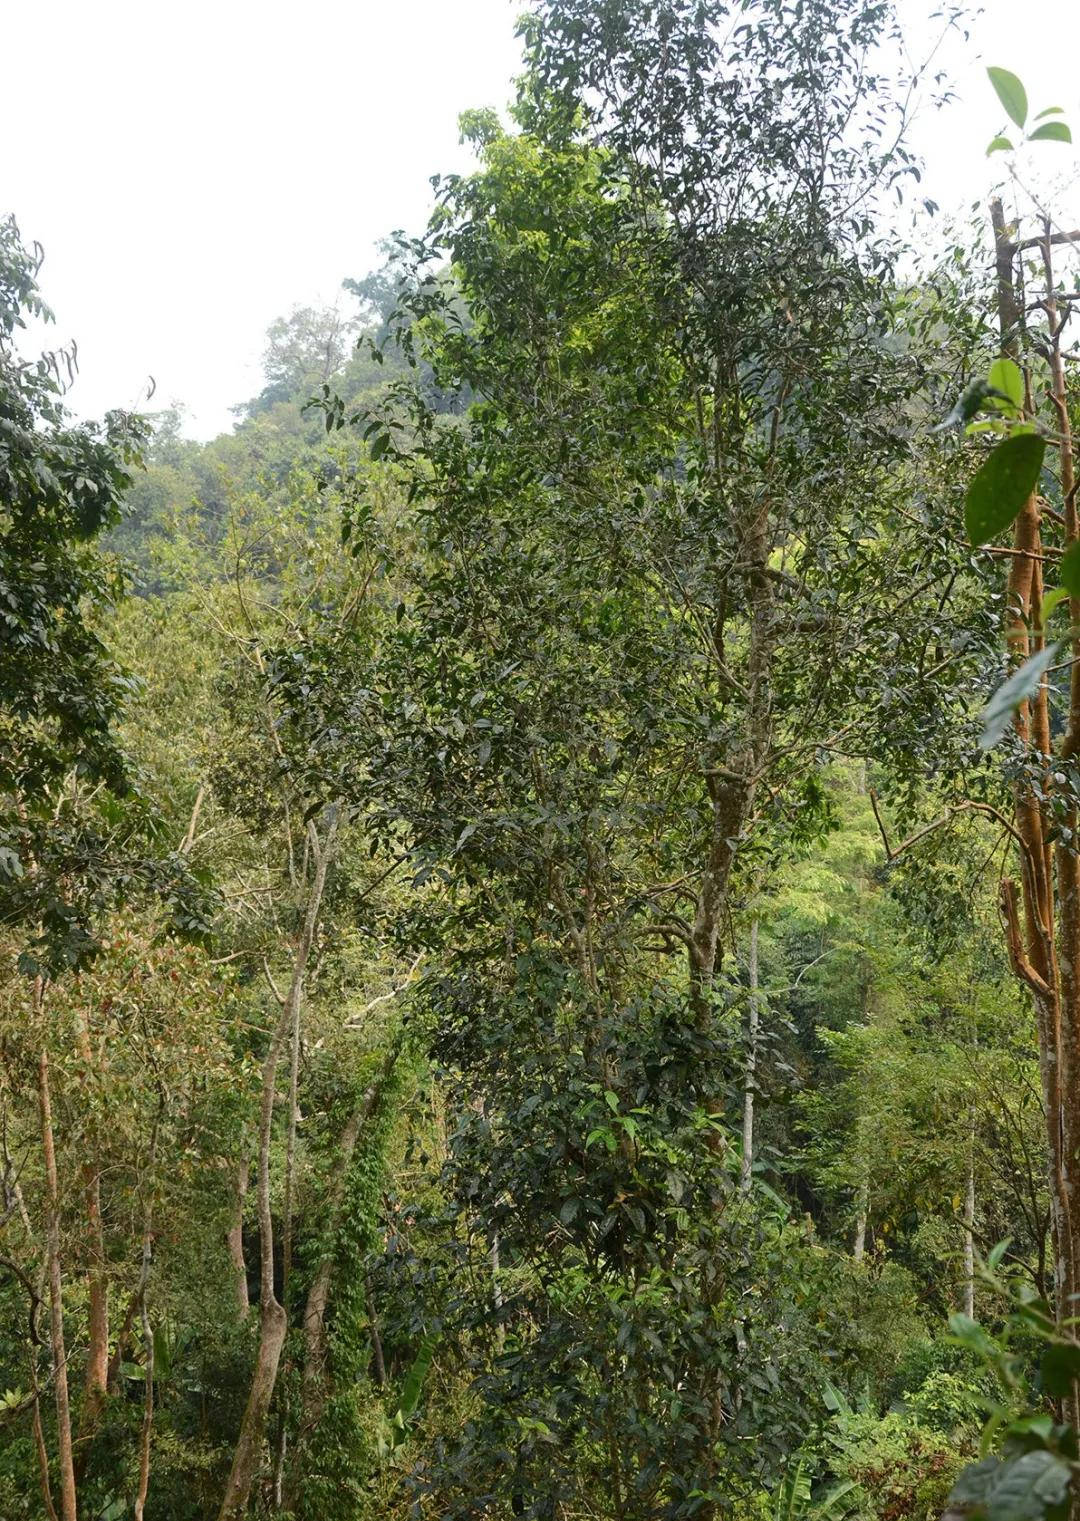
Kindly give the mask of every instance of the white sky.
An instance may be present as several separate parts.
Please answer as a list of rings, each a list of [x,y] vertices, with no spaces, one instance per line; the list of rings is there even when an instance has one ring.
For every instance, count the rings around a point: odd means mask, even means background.
[[[467,166],[455,129],[459,110],[507,103],[519,61],[512,0],[325,0],[309,7],[274,0],[41,0],[5,7],[0,85],[0,213],[13,209],[25,234],[46,246],[42,288],[58,319],[51,341],[78,338],[81,372],[70,402],[84,416],[140,402],[149,375],[156,377],[155,407],[176,400],[188,407],[187,432],[205,438],[231,426],[230,405],[256,392],[265,327],[296,305],[335,301],[343,276],[365,274],[377,261],[374,243],[397,226],[420,230],[430,202],[429,175]],[[1050,104],[1064,106],[1080,141],[1080,0],[989,0],[966,48],[954,41],[941,56],[959,85],[961,102],[917,125],[915,143],[929,163],[922,192],[956,208],[983,194],[1004,165],[984,159],[985,144],[1005,121],[982,72],[986,62],[1014,69],[1026,83],[1034,111]],[[1065,201],[1076,201],[1076,151],[1045,144],[1019,161],[1035,175],[1054,165],[1073,181]],[[927,16],[935,0],[901,0],[916,44],[937,33]]]

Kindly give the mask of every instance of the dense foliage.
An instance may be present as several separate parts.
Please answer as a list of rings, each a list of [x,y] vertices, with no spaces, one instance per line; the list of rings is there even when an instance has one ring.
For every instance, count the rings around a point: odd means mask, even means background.
[[[1050,221],[1027,243],[1000,209],[918,262],[896,229],[919,179],[903,135],[919,83],[878,0],[537,1],[521,24],[526,64],[510,120],[466,112],[475,172],[440,180],[427,234],[388,242],[381,270],[345,281],[347,309],[299,309],[270,328],[262,386],[226,437],[194,445],[174,413],[76,425],[63,405],[74,356],[20,357],[15,333],[41,306],[38,265],[12,220],[0,224],[0,978],[0,1515],[67,1521],[465,1517],[925,1521],[945,1513],[1009,1521],[1069,1514],[1080,1354],[1070,1326],[1071,901],[1077,792],[1068,707],[1080,594],[1064,320]],[[1013,282],[1028,247],[1044,252],[1045,297],[1022,312]],[[1000,69],[994,87],[1021,128],[1028,108]],[[1054,604],[1072,613],[1055,642],[1045,632]]]

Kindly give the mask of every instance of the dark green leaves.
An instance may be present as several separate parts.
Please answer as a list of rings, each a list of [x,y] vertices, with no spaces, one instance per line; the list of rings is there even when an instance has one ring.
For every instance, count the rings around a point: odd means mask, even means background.
[[[1028,102],[1025,88],[1019,78],[1008,70],[991,66],[987,71],[991,82],[1005,111],[1016,126],[1023,128],[1028,114]]]
[[[974,545],[984,544],[1013,522],[1038,483],[1046,442],[1036,434],[1014,434],[997,446],[985,461],[969,486],[965,506],[965,524],[969,538]]]
[[[1041,1365],[1041,1376],[1044,1389],[1052,1396],[1059,1397],[1069,1393],[1074,1382],[1080,1378],[1080,1344],[1073,1342],[1053,1340],[1044,1349]]]
[[[1005,1463],[988,1488],[985,1509],[987,1521],[1030,1521],[1050,1515],[1065,1501],[1071,1477],[1071,1466],[1056,1454],[1045,1450],[1035,1450]]]
[[[990,749],[1002,738],[1020,704],[1034,696],[1046,672],[1058,654],[1060,646],[1056,641],[1028,659],[995,693],[983,712],[983,730],[979,742],[983,749]]]
[[[1038,1521],[1059,1515],[1066,1499],[1071,1476],[1071,1465],[1055,1453],[1045,1450],[1035,1450],[1005,1461],[991,1457],[971,1466],[962,1473],[950,1497],[950,1504],[986,1521]]]

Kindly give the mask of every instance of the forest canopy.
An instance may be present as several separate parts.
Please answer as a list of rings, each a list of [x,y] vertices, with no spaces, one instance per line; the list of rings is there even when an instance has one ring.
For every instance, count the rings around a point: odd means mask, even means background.
[[[196,444],[175,409],[80,423],[68,409],[74,352],[25,358],[25,324],[46,320],[41,250],[0,221],[0,1517],[70,1521],[367,1521],[372,1518],[700,1521],[1043,1521],[1080,1516],[1080,537],[1072,440],[1077,233],[1025,194],[1022,177],[952,230],[921,194],[909,120],[944,82],[906,52],[893,8],[880,0],[531,0],[513,110],[461,115],[475,168],[435,179],[427,229],[387,239],[378,269],[348,275],[335,308],[297,307],[268,329],[261,382],[226,435]],[[1072,142],[1066,116],[995,66],[985,88],[990,153],[1055,152]]]

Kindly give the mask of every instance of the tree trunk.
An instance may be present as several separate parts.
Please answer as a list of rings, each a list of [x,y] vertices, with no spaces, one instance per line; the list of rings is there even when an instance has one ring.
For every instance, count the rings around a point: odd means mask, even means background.
[[[856,1222],[852,1253],[854,1262],[862,1262],[865,1254],[865,1247],[869,1207],[869,1183],[868,1178],[865,1174],[859,1186],[857,1201]]]
[[[742,1156],[740,1170],[740,1190],[748,1193],[751,1189],[754,1148],[754,1113],[759,1015],[758,993],[759,989],[758,962],[759,918],[755,916],[751,923],[749,953],[749,980],[747,1052],[745,1072],[742,1138]]]
[[[243,1235],[244,1204],[248,1185],[249,1161],[245,1158],[235,1165],[233,1176],[233,1216],[226,1236],[228,1253],[233,1271],[234,1291],[240,1318],[245,1320],[250,1310],[246,1260],[244,1256]]]
[[[972,1119],[964,1209],[963,1288],[963,1311],[970,1318],[974,1318],[975,1306],[974,1220],[975,1214],[974,1129],[974,1115]]]
[[[348,1172],[363,1125],[374,1111],[399,1054],[399,1046],[395,1045],[388,1054],[381,1073],[365,1092],[359,1105],[354,1109],[341,1133],[338,1144],[338,1163],[334,1184],[328,1204],[329,1222],[327,1237],[330,1247],[319,1261],[309,1289],[303,1317],[304,1361],[300,1431],[303,1436],[317,1425],[320,1416],[324,1381],[325,1343],[325,1320],[332,1284],[334,1261],[332,1242],[339,1226]]]
[[[143,1521],[149,1484],[151,1443],[154,1403],[155,1350],[148,1306],[148,1291],[152,1261],[153,1227],[153,1174],[156,1157],[160,1121],[165,1107],[165,1096],[162,1091],[159,1095],[159,1107],[152,1131],[148,1156],[149,1189],[145,1203],[141,1263],[138,1290],[140,1316],[144,1347],[144,1410],[140,1435],[138,1488],[134,1505],[134,1521]]]
[[[741,557],[746,566],[749,629],[743,731],[739,745],[723,763],[707,766],[705,779],[712,806],[711,830],[688,946],[691,999],[699,1022],[707,1026],[721,927],[726,911],[732,865],[751,815],[772,742],[773,722],[770,680],[775,639],[773,587],[768,572],[770,546],[768,501],[759,501],[752,506],[743,527]],[[713,639],[720,671],[724,669],[724,638],[722,621],[718,621]]]
[[[101,1174],[94,1123],[91,1117],[87,1159],[81,1164],[87,1226],[88,1341],[83,1405],[76,1442],[76,1476],[81,1483],[94,1433],[99,1423],[107,1396],[109,1373],[109,1331],[108,1282],[101,1205]],[[83,1068],[83,1089],[90,1097],[93,1062],[88,1015],[79,1010],[76,1015],[76,1040]]]
[[[263,1065],[257,1169],[257,1193],[260,1236],[260,1324],[255,1366],[231,1468],[217,1521],[240,1521],[247,1507],[261,1457],[267,1417],[276,1382],[280,1358],[287,1331],[287,1313],[274,1291],[274,1251],[270,1183],[270,1158],[278,1065],[284,1044],[297,1018],[306,968],[316,931],[327,872],[337,830],[337,812],[333,809],[321,847],[312,825],[310,829],[316,874],[309,894],[303,927],[294,952],[291,981]]]
[[[1033,699],[1018,706],[1013,727],[1033,762],[1019,774],[1014,793],[1015,831],[1022,871],[1020,895],[1012,881],[1001,882],[1001,905],[1012,969],[1032,992],[1037,1021],[1039,1068],[1046,1117],[1056,1311],[1059,1319],[1070,1317],[1080,1283],[1080,1200],[1074,1208],[1080,1182],[1080,863],[1070,850],[1078,815],[1071,794],[1066,796],[1066,830],[1055,830],[1064,843],[1052,848],[1046,838],[1055,806],[1053,772],[1080,751],[1080,636],[1073,632],[1069,720],[1056,760],[1052,746],[1047,683],[1044,679]],[[1008,587],[1007,640],[1014,665],[1043,647],[1041,507],[1034,494],[1016,519]],[[1065,546],[1077,542],[1078,527],[1073,485],[1073,461],[1051,258],[1052,236],[1047,225],[1041,242],[1046,288],[1044,305],[1049,327],[1050,396],[1058,414],[1061,484],[1066,493]],[[1014,272],[1020,246],[1006,223],[1000,201],[991,206],[995,242],[999,320],[1004,352],[1020,365],[1024,359],[1019,340],[1024,315]],[[1076,1385],[1063,1403],[1064,1419],[1076,1426],[1080,1408]],[[1076,631],[1080,602],[1070,602],[1072,627]],[[1031,383],[1026,380],[1026,406],[1031,411]]]
[[[46,1243],[50,1308],[50,1337],[57,1422],[58,1462],[62,1521],[77,1521],[77,1508],[72,1433],[63,1316],[59,1218],[59,1193],[50,1095],[47,1051],[42,1047],[38,1066],[38,1093],[46,1191]],[[43,1001],[43,982],[39,976],[35,982],[35,1004],[40,1012]]]

